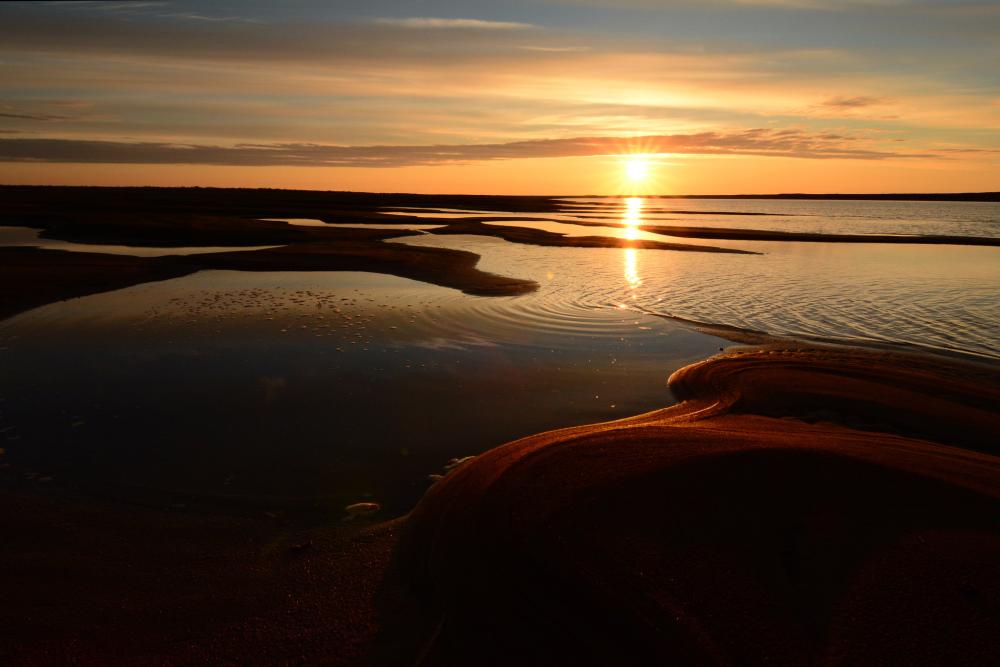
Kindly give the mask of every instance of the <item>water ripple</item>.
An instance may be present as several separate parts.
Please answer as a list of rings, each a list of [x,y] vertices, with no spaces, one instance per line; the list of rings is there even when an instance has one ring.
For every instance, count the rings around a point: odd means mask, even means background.
[[[539,281],[539,292],[521,297],[484,300],[475,307],[480,319],[500,331],[520,329],[567,337],[642,335],[636,313],[649,313],[788,336],[863,344],[905,345],[1000,359],[1000,249],[967,247],[874,246],[843,244],[776,243],[764,256],[735,256],[634,249],[535,248],[472,235],[455,237],[408,239],[406,243],[461,248],[480,253],[483,270]]]

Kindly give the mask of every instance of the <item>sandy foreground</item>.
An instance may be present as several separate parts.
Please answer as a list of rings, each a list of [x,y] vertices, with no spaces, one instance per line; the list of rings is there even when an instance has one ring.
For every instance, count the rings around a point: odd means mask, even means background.
[[[6,664],[874,664],[998,664],[1000,613],[1000,373],[995,368],[912,356],[845,349],[760,346],[733,351],[682,370],[670,379],[680,405],[621,421],[543,433],[483,453],[435,484],[411,514],[391,522],[298,529],[285,519],[251,520],[118,506],[10,484],[3,486],[0,659]]]

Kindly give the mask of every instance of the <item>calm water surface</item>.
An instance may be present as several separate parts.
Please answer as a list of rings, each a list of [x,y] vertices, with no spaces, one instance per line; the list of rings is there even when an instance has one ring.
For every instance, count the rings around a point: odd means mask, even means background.
[[[672,403],[665,380],[672,370],[709,355],[727,343],[652,316],[613,309],[564,313],[549,327],[509,318],[518,301],[534,296],[487,299],[400,278],[364,273],[254,273],[208,271],[185,277],[49,305],[0,322],[4,374],[0,378],[0,443],[16,473],[85,489],[88,493],[159,506],[339,517],[345,504],[374,499],[395,515],[411,507],[451,458],[473,455],[510,440],[547,429],[623,417]]]
[[[633,198],[566,198],[563,211],[552,213],[524,214],[499,211],[460,212],[450,209],[386,209],[388,213],[413,216],[450,218],[523,215],[527,218],[545,218],[568,223],[584,221],[616,224],[638,221],[642,224],[673,226],[695,226],[817,233],[912,235],[940,235],[1000,237],[1000,202],[909,202],[785,200],[677,199]]]
[[[537,298],[517,301],[506,312],[508,317],[535,319],[540,327],[562,326],[563,314],[620,308],[795,337],[846,343],[892,345],[1000,361],[1000,247],[755,242],[733,243],[762,255],[741,255],[632,249],[543,248],[511,244],[495,239],[471,236],[433,237],[400,240],[408,244],[463,248],[483,255],[479,266],[487,271],[535,279],[545,286]]]
[[[45,306],[0,322],[0,463],[4,474],[32,484],[64,485],[111,498],[168,507],[340,518],[344,504],[365,500],[381,502],[389,516],[410,508],[449,459],[476,454],[508,440],[550,428],[627,416],[671,403],[665,381],[670,372],[729,344],[666,317],[856,344],[915,348],[1000,362],[1000,247],[730,242],[759,256],[630,249],[542,248],[480,236],[437,236],[418,229],[399,243],[459,248],[481,254],[481,269],[539,282],[537,293],[515,297],[485,298],[395,277],[364,273],[251,273],[212,271]],[[568,227],[572,215],[599,215],[615,226],[587,231],[640,239],[639,226],[656,217],[679,216],[688,224],[868,233],[997,235],[997,205],[847,202],[620,200],[575,200],[580,210],[557,215]],[[673,212],[685,207],[705,211],[777,212],[781,216],[684,215]]]

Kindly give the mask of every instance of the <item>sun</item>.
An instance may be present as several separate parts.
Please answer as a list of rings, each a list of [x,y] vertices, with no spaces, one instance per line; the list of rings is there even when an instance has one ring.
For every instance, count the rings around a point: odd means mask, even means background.
[[[649,177],[649,162],[643,157],[632,157],[625,160],[624,164],[625,174],[628,181],[634,184],[644,182]]]

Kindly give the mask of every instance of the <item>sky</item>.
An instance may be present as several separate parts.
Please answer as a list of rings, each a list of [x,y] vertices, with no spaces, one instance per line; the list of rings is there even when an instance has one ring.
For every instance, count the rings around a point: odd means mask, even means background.
[[[715,194],[805,192],[948,192],[1000,190],[1000,2],[931,0],[385,0],[315,2],[242,0],[137,2],[3,3],[0,7],[0,183],[265,187],[396,192],[527,194]]]

